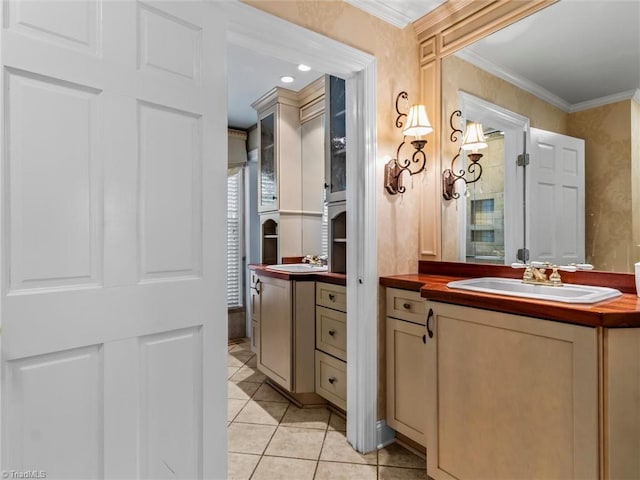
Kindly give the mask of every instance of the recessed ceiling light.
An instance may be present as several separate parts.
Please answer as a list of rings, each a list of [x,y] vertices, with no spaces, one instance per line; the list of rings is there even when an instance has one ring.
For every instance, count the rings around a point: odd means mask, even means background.
[[[297,68],[298,68],[298,70],[303,72],[307,72],[311,70],[311,67],[308,66],[303,64],[299,64]]]
[[[284,75],[286,76],[281,76],[280,79],[283,83],[290,83],[294,82],[295,78],[292,76]]]

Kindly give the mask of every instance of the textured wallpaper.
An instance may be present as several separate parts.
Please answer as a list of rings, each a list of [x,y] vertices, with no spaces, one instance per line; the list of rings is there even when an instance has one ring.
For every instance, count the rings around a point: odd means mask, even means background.
[[[640,261],[638,249],[635,245],[632,232],[632,222],[633,214],[632,190],[640,188],[637,177],[633,182],[631,155],[632,136],[631,121],[631,101],[628,100],[569,114],[569,135],[585,139],[585,182],[586,192],[585,201],[586,219],[585,226],[587,262],[593,263],[599,270],[616,271],[633,271],[633,262]],[[639,205],[635,204],[637,218]]]

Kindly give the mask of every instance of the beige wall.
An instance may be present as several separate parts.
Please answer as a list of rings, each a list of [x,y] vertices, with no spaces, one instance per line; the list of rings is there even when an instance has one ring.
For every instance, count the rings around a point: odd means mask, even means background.
[[[633,238],[632,227],[632,188],[638,189],[638,179],[632,182],[631,139],[631,101],[628,100],[569,114],[569,135],[587,139],[585,143],[585,155],[586,221],[585,225],[587,261],[594,264],[599,270],[618,271],[631,271],[634,262],[640,260]]]

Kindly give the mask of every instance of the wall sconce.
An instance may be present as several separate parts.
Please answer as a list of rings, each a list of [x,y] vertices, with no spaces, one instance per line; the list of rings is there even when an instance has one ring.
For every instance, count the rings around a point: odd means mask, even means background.
[[[384,186],[388,193],[392,195],[404,193],[406,190],[402,183],[401,174],[408,171],[410,176],[420,173],[425,169],[426,163],[426,155],[423,149],[427,142],[419,137],[431,133],[433,129],[430,124],[424,105],[414,105],[410,107],[408,115],[400,111],[398,103],[402,99],[408,101],[408,94],[402,90],[396,98],[395,107],[398,115],[395,124],[397,128],[403,128],[404,124],[402,119],[406,117],[406,126],[403,131],[403,141],[398,147],[396,153],[396,157],[392,159],[385,165],[384,179]],[[415,150],[412,155],[411,159],[400,160],[401,150],[405,144],[407,136],[412,136],[416,138],[410,142]],[[410,169],[413,164],[414,168]]]
[[[477,152],[478,149],[486,148],[487,144],[484,136],[482,124],[473,122],[467,122],[466,125],[462,144],[459,149],[457,154],[452,159],[450,168],[443,171],[443,196],[445,200],[456,199],[461,195],[453,190],[455,182],[462,179],[466,185],[477,182],[481,178],[482,172],[482,167],[479,161],[483,155]],[[466,154],[471,162],[466,170],[459,170],[458,175],[454,171],[454,165],[463,150],[471,150],[472,152]],[[462,113],[460,110],[455,110],[450,117],[450,125],[452,132],[449,139],[454,143],[458,141],[458,135],[463,132],[453,124],[454,116],[461,117]],[[473,176],[472,180],[465,178],[466,172]]]

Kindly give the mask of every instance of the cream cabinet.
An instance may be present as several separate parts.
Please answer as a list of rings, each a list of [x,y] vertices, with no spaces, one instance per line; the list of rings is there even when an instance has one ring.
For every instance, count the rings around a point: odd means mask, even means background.
[[[258,115],[258,206],[261,228],[261,261],[266,264],[281,263],[283,257],[292,257],[320,253],[323,204],[324,121],[323,117],[324,79],[311,84],[299,93],[276,87],[252,104]]]
[[[259,316],[257,324],[258,340],[256,347],[258,369],[281,387],[293,393],[305,393],[314,392],[314,282],[286,280],[257,274],[258,285],[257,289]]]
[[[598,329],[436,302],[427,302],[426,372],[427,376],[426,420],[427,474],[435,480],[446,479],[507,478],[530,479],[538,478],[591,479],[599,477],[598,418]]]
[[[316,282],[316,319],[315,326],[316,330],[315,359],[315,392],[340,408],[346,410],[347,381],[346,374],[346,287],[322,282]]]
[[[386,422],[392,428],[425,447],[427,380],[426,371],[427,367],[426,334],[425,324],[426,318],[426,301],[420,297],[419,292],[391,288],[387,288],[386,293]]]
[[[260,285],[261,281],[256,273],[252,271],[249,272],[250,286],[249,306],[251,322],[251,350],[258,355],[259,341],[260,311]]]

